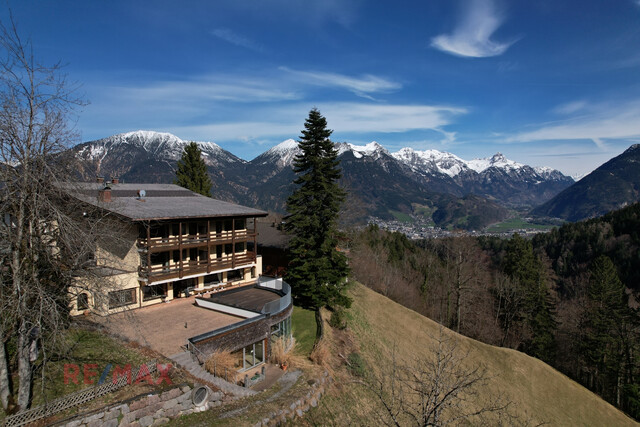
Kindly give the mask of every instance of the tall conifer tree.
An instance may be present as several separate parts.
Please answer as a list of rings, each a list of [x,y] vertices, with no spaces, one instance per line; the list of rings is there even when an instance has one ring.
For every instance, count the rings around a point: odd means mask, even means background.
[[[184,149],[181,159],[178,162],[178,168],[176,172],[176,179],[175,184],[205,196],[211,197],[212,182],[208,174],[206,166],[202,157],[201,151],[195,142],[190,142]]]
[[[298,175],[294,182],[298,187],[287,200],[287,209],[290,215],[285,229],[293,235],[289,245],[290,260],[287,272],[287,282],[291,285],[295,301],[300,305],[316,312],[317,331],[316,342],[322,337],[322,321],[320,317],[320,309],[325,306],[350,306],[350,300],[344,293],[345,278],[349,272],[345,255],[337,250],[337,220],[340,207],[345,197],[345,192],[336,184],[341,175],[337,153],[333,143],[329,138],[333,130],[328,130],[326,120],[315,107],[310,112],[298,143],[302,152],[294,160],[294,171]]]

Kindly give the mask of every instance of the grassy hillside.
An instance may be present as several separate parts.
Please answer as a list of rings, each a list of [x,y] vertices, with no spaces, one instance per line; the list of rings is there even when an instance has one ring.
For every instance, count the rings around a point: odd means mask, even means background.
[[[375,395],[356,377],[350,374],[346,365],[347,355],[357,351],[365,361],[367,374],[380,377],[390,366],[392,350],[396,349],[396,359],[412,360],[433,348],[433,338],[441,334],[456,344],[458,349],[465,357],[463,363],[469,367],[486,366],[486,380],[471,405],[501,394],[503,402],[510,402],[508,409],[509,415],[516,418],[504,424],[537,425],[544,422],[550,425],[637,425],[634,421],[599,397],[539,360],[513,350],[490,346],[457,334],[361,285],[355,285],[350,292],[354,300],[353,305],[347,312],[349,323],[348,332],[331,330],[327,344],[333,357],[329,364],[335,368],[336,390],[323,398],[320,406],[308,414],[307,420],[310,425],[369,425],[376,421],[375,409],[378,405]]]

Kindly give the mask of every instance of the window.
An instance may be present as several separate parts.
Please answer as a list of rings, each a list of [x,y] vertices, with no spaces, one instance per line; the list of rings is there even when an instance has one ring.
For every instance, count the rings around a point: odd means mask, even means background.
[[[245,221],[245,219],[243,218],[238,218],[240,219],[235,219],[235,230],[242,230],[246,228]]]
[[[289,339],[291,336],[291,317],[289,317],[271,326],[271,330],[272,342],[275,342],[275,339],[280,338],[284,338]]]
[[[264,341],[261,340],[253,344],[251,344],[236,352],[232,353],[234,355],[239,358],[241,355],[242,359],[238,361],[236,365],[241,371],[249,369],[258,365],[264,362]]]
[[[233,229],[233,221],[230,219],[224,221],[224,227],[225,231],[232,231]]]
[[[77,311],[81,311],[89,309],[88,295],[86,293],[82,293],[78,295],[77,300]]]
[[[232,255],[233,253],[233,245],[229,243],[230,244],[225,244],[224,247],[225,255]]]
[[[244,279],[244,272],[243,268],[238,270],[232,270],[227,273],[227,280],[228,282],[242,280]]]
[[[136,303],[136,288],[132,288],[128,289],[109,292],[108,296],[109,298],[109,309],[112,309]]]
[[[291,318],[290,316],[282,321],[275,324],[271,326],[271,335],[270,342],[272,347],[281,339],[287,352],[290,349],[293,343],[292,339]]]
[[[143,297],[143,301],[146,301],[159,298],[166,296],[164,285],[155,285],[153,286],[143,286],[142,289]]]
[[[239,243],[235,243],[235,253],[240,253],[244,252],[245,248],[245,246],[244,242],[237,242]]]
[[[204,278],[204,283],[206,287],[206,285],[217,284],[221,282],[222,282],[221,277],[221,273],[213,273],[215,274],[206,275]]]
[[[217,245],[216,248],[216,256],[217,258],[221,258],[223,253],[223,246],[221,245]]]

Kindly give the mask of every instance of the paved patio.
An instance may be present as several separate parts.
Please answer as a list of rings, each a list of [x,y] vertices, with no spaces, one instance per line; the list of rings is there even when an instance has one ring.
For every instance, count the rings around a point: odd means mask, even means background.
[[[162,303],[143,308],[135,309],[98,319],[98,322],[103,324],[113,333],[151,348],[168,357],[182,351],[180,347],[186,344],[186,339],[207,332],[241,321],[241,318],[194,306],[194,297],[175,299],[167,303]]]

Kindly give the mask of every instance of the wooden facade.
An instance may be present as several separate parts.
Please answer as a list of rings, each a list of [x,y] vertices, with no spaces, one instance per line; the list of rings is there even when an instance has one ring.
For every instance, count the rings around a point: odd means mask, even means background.
[[[179,279],[249,266],[256,263],[256,222],[254,217],[252,228],[248,228],[246,218],[233,217],[223,219],[215,218],[193,221],[167,221],[143,224],[141,234],[146,235],[137,240],[137,246],[141,256],[141,262],[138,271],[140,280],[150,285],[156,282]],[[251,243],[253,250],[248,250]]]

